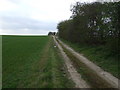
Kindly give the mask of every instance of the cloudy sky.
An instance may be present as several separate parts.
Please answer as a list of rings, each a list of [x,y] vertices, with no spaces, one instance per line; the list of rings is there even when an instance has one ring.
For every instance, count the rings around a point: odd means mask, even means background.
[[[57,23],[63,20],[69,19],[69,18],[71,15],[70,9],[70,5],[74,3],[79,0],[0,0],[0,34],[5,35],[24,35],[32,35],[30,34],[39,35],[48,35],[46,34],[50,31],[57,31],[56,26],[57,28]],[[96,0],[80,0],[82,2],[89,2],[94,1]]]

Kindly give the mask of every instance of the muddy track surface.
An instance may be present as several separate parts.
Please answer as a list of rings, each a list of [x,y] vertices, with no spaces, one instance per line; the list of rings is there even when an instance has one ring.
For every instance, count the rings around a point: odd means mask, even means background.
[[[54,36],[53,38],[55,42],[55,43],[59,49],[61,53],[61,54],[63,57],[65,61],[66,66],[71,78],[75,84],[75,87],[78,88],[90,88],[90,87],[81,77],[81,76],[76,70],[72,64],[69,58],[63,50],[63,49],[60,44],[59,44],[55,38]]]
[[[67,57],[62,49],[63,48],[59,45],[61,45],[67,50],[76,58],[86,66],[84,67],[90,68],[88,69],[95,73],[96,76],[98,76],[96,77],[100,79],[98,80],[102,80],[98,83],[100,83],[104,82],[106,86],[103,87],[106,88],[120,88],[119,85],[118,81],[119,83],[119,79],[115,77],[111,74],[105,71],[95,64],[80,54],[75,51],[70,47],[64,43],[60,40],[55,38],[56,37],[53,37],[59,48],[61,48],[62,54],[63,52],[65,59]]]

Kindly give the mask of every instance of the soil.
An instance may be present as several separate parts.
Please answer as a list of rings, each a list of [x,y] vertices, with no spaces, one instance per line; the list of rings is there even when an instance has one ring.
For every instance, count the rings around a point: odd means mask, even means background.
[[[75,83],[75,87],[78,88],[90,88],[90,87],[86,82],[86,81],[81,78],[81,76],[76,70],[72,64],[72,63],[69,58],[63,50],[63,49],[60,45],[56,40],[54,36],[53,38],[54,40],[61,53],[61,54],[63,57],[64,58],[67,69],[70,75],[70,77],[73,81]]]

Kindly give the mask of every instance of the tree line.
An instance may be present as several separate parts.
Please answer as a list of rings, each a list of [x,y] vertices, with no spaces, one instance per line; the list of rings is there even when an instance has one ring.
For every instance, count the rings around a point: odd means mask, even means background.
[[[111,52],[116,53],[120,52],[119,44],[120,34],[120,2],[112,2],[106,3],[108,2],[100,3],[99,2],[89,3],[85,4],[85,3],[76,2],[76,4],[72,6],[71,10],[72,12],[72,14],[69,20],[65,20],[60,22],[57,26],[58,32],[59,37],[66,40],[70,41],[70,42],[88,45],[106,45],[109,50],[111,50]]]

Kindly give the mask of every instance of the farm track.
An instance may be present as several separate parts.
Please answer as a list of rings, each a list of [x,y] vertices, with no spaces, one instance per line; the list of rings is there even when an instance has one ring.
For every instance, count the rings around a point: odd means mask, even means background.
[[[55,42],[56,42],[59,48],[63,54],[63,55],[66,59],[65,60],[69,62],[68,59],[70,58],[65,55],[65,53],[67,53],[62,50],[64,49],[68,50],[66,51],[72,54],[70,55],[74,55],[72,56],[75,57],[78,61],[79,59],[79,62],[84,64],[84,67],[88,69],[88,70],[92,72],[92,77],[94,81],[94,83],[98,81],[99,82],[95,84],[97,85],[98,84],[100,88],[119,88],[119,87],[118,83],[119,79],[115,77],[111,74],[107,72],[106,72],[103,70],[98,66],[93,63],[86,58],[80,54],[76,52],[71,48],[65,44],[61,41],[57,39],[54,37],[53,37]],[[74,83],[75,82],[77,81],[74,80],[74,76],[73,79]],[[79,83],[78,87],[80,84],[80,82],[77,82],[77,83]],[[71,64],[70,62],[69,64]],[[68,69],[69,71],[69,68]],[[93,87],[94,89],[94,86]]]
[[[74,82],[76,86],[76,88],[90,88],[90,86],[82,79],[80,74],[78,73],[77,72],[73,65],[72,64],[72,63],[69,58],[65,53],[63,50],[63,49],[60,45],[56,40],[53,36],[53,38],[60,51],[62,55],[65,60],[65,62],[66,66],[71,78]]]

